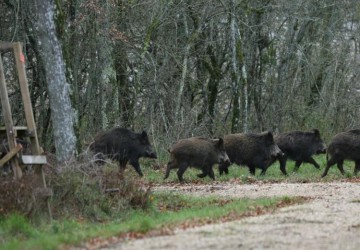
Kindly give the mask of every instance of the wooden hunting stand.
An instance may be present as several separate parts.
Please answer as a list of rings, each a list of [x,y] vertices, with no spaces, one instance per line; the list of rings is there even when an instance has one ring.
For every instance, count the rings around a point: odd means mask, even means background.
[[[4,71],[1,54],[0,55],[0,93],[3,117],[4,117],[5,127],[0,127],[0,137],[4,137],[6,133],[9,150],[7,154],[0,159],[0,168],[4,166],[7,162],[11,165],[15,179],[20,179],[23,175],[22,170],[22,166],[27,165],[33,165],[35,169],[36,187],[33,195],[35,199],[44,198],[47,204],[48,213],[51,221],[51,212],[49,203],[47,198],[52,195],[52,190],[46,187],[45,176],[43,170],[43,165],[46,164],[46,156],[41,154],[43,153],[38,141],[36,128],[29,91],[25,68],[25,58],[22,49],[22,43],[18,42],[12,43],[0,41],[0,52],[13,51],[15,58],[16,66],[24,110],[25,112],[26,126],[14,126],[11,109],[8,97]],[[16,142],[17,137],[25,138],[29,138],[31,151],[31,155],[24,155],[22,151],[22,146]]]

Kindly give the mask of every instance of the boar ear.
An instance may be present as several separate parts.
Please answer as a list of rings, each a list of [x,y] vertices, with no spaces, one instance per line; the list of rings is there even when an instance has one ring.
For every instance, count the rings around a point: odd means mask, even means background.
[[[215,139],[210,139],[210,140],[215,146],[219,145],[220,141],[220,139],[218,138],[213,138]]]
[[[273,133],[271,131],[267,131],[265,132],[266,134],[265,133],[266,138],[265,136],[266,140],[266,143],[270,145],[274,142],[274,140]]]
[[[217,144],[218,147],[223,147],[224,143],[223,138],[218,138],[217,141],[218,139]]]
[[[270,138],[273,138],[273,133],[271,131],[267,131],[266,135]]]
[[[313,133],[314,133],[316,137],[320,137],[320,133],[318,129],[313,129]]]
[[[145,130],[143,130],[140,137],[142,142],[147,143],[148,141],[148,136]]]

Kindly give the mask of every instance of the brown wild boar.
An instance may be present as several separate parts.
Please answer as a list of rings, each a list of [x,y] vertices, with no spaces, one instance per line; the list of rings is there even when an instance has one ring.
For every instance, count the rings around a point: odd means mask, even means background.
[[[211,139],[200,137],[194,137],[180,140],[169,150],[170,154],[170,161],[168,162],[166,171],[164,179],[168,178],[171,169],[178,169],[177,174],[179,181],[183,183],[183,175],[186,170],[189,166],[197,168],[202,170],[202,174],[198,174],[198,177],[203,178],[207,176],[212,177],[210,178],[215,179],[213,169],[213,165],[218,163],[229,162],[229,159],[225,151],[223,142],[223,138],[215,139]]]

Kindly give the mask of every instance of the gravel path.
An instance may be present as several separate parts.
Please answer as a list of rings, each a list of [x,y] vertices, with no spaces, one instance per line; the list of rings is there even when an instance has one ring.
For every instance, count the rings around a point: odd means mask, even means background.
[[[225,223],[208,225],[182,230],[176,230],[174,235],[132,240],[115,244],[105,249],[139,250],[156,249],[279,249],[360,249],[360,183],[338,182],[330,183],[297,183],[251,184],[243,185],[226,183],[209,185],[195,186],[180,185],[176,186],[162,186],[154,189],[187,193],[194,195],[219,195],[235,197],[247,197],[251,198],[275,196],[306,196],[314,199],[303,204],[282,208],[271,214],[267,214],[254,217],[248,217],[240,220]]]

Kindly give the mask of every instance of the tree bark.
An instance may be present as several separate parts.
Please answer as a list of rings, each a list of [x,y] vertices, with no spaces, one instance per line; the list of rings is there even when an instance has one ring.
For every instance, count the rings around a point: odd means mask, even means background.
[[[48,88],[53,130],[57,161],[62,163],[70,159],[73,155],[75,150],[76,140],[74,133],[73,122],[73,112],[69,94],[69,86],[66,80],[65,73],[65,69],[61,47],[56,34],[54,20],[54,2],[51,0],[31,0],[28,4],[30,11],[37,14],[34,20],[32,21],[41,59],[44,66],[47,84]]]
[[[179,115],[181,106],[181,102],[184,90],[187,73],[188,65],[188,61],[189,53],[191,45],[190,46],[190,41],[187,41],[185,48],[183,63],[182,74],[179,86],[179,88],[176,100],[175,117],[175,122],[178,122]],[[184,31],[186,36],[188,37],[189,33],[187,21],[187,17],[185,12],[185,10],[183,14],[184,22]]]
[[[233,109],[231,123],[231,132],[234,133],[239,132],[240,128],[239,123],[240,125],[240,74],[238,68],[239,67],[238,62],[237,54],[238,32],[236,28],[236,15],[235,0],[231,0],[230,3],[230,44],[231,54],[232,76],[232,97]]]

